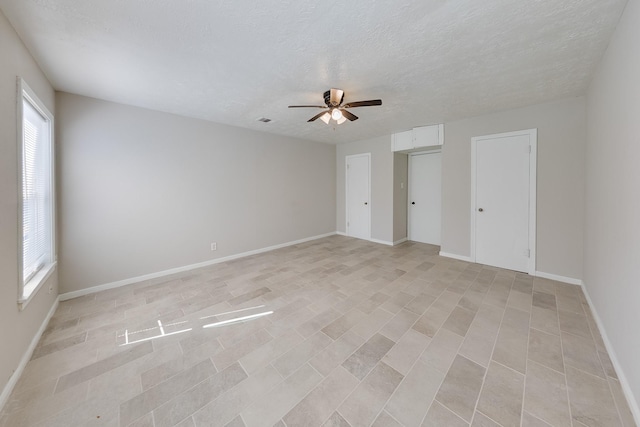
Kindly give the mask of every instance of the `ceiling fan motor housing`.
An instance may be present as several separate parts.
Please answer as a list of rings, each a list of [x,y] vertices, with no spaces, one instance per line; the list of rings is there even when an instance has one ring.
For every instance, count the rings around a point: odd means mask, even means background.
[[[344,93],[343,91],[342,96],[338,104],[336,105],[332,105],[331,102],[331,92],[332,91],[328,90],[323,93],[325,105],[326,104],[329,108],[340,106],[338,105],[341,105],[344,98]]]

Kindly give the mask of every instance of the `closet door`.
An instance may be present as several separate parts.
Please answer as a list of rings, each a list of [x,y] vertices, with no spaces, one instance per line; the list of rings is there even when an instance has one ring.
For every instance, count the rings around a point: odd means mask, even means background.
[[[441,152],[437,152],[414,154],[409,156],[409,192],[408,205],[409,225],[409,240],[436,245],[440,245],[441,239]]]
[[[536,132],[533,130],[474,138],[472,142],[472,258],[475,262],[523,272],[535,273],[535,138]]]

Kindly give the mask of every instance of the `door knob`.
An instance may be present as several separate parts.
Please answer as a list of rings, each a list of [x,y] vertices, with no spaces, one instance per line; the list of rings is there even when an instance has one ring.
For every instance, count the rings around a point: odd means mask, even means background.
[[[410,203],[413,205],[415,205],[415,202]]]
[[[483,212],[483,208],[479,208],[478,210],[479,212]]]
[[[364,205],[368,205],[368,202],[364,202]]]

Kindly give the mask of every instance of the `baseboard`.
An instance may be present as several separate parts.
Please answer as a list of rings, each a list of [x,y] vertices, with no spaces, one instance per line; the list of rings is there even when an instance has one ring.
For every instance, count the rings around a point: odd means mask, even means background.
[[[402,239],[396,242],[395,242],[386,241],[378,239],[371,238],[367,239],[363,239],[371,242],[391,246],[401,243],[407,240],[406,238],[402,240]],[[334,233],[341,236],[349,237],[353,237],[352,236],[348,236],[345,232],[337,231]]]
[[[584,283],[581,281],[580,285],[582,289],[592,313],[597,326],[601,335],[607,351],[619,380],[626,399],[635,421],[638,426],[640,426],[640,408],[622,368],[618,360],[617,356],[611,343],[607,336],[606,331],[600,317],[597,312]]]
[[[581,279],[572,278],[538,271],[536,271],[534,276],[561,282],[581,286],[583,286],[583,283]]]
[[[536,271],[535,276],[565,283],[583,286],[582,280],[574,278],[562,276],[544,272]],[[458,255],[440,251],[439,254],[441,256],[459,260],[463,261],[472,262],[470,257]]]
[[[374,243],[382,244],[390,246],[393,246],[394,244],[393,242],[376,239],[371,238],[371,239],[368,240]]]
[[[0,395],[0,411],[2,411],[19,379],[20,378],[36,347],[50,320],[57,308],[60,300],[58,296],[47,315],[43,321],[39,329],[33,338],[29,346],[21,359],[19,364],[9,379],[2,392]]]
[[[465,256],[454,254],[449,253],[441,251],[439,253],[440,256],[454,259],[468,262],[472,262],[470,257],[469,256]]]
[[[301,239],[241,253],[193,264],[170,269],[135,277],[125,279],[71,292],[64,293],[59,295],[59,300],[64,301],[86,295],[102,291],[116,288],[140,282],[187,271],[233,260],[266,252],[298,244],[327,237],[337,234],[336,232],[323,234]]]
[[[398,245],[407,241],[408,241],[408,238],[406,237],[404,238],[403,238],[393,242],[393,246]]]

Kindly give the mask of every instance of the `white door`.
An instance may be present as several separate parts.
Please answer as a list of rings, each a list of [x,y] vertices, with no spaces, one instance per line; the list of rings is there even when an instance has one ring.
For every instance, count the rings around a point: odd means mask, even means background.
[[[441,152],[435,152],[410,155],[409,160],[409,205],[408,209],[409,221],[409,240],[436,245],[440,245],[441,241]]]
[[[358,155],[346,156],[346,235],[364,239],[370,239],[370,153]]]
[[[472,259],[479,263],[533,274],[535,269],[535,182],[536,130],[527,130],[472,139]]]

